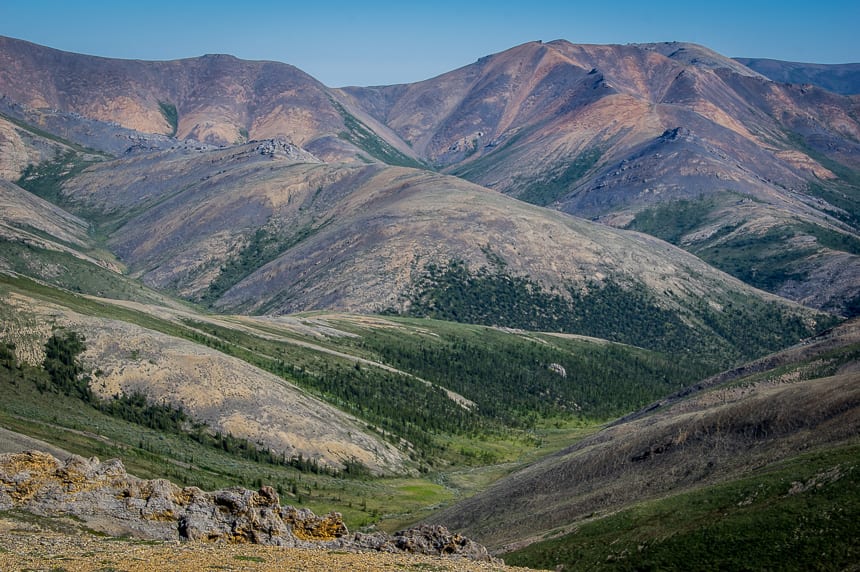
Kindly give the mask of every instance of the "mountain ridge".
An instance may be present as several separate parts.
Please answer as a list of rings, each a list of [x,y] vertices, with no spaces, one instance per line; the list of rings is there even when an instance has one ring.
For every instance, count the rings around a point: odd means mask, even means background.
[[[856,120],[856,101],[818,88],[778,84],[702,46],[679,43],[636,45],[580,46],[557,40],[548,44],[532,42],[483,58],[479,62],[413,85],[372,88],[347,88],[340,91],[386,122],[430,162],[444,171],[525,200],[612,225],[653,232],[635,221],[650,209],[669,208],[683,201],[707,201],[726,193],[737,193],[758,205],[741,219],[713,211],[673,242],[748,282],[742,266],[781,263],[779,274],[750,282],[761,288],[838,313],[855,306],[859,268],[855,249],[816,243],[816,233],[837,232],[851,242],[857,239],[858,185],[860,124]],[[764,236],[774,228],[790,228],[800,244],[812,240],[813,247],[800,247],[789,241],[775,247]],[[838,265],[846,274],[828,286],[820,279]],[[815,293],[828,288],[826,298]]]
[[[812,84],[843,95],[855,95],[860,93],[860,63],[825,64],[787,61],[764,58],[733,58],[738,62],[749,68],[754,70],[770,79],[784,83],[807,84]]]
[[[346,112],[334,105],[326,87],[298,68],[281,62],[258,61],[249,62],[227,55],[210,55],[193,58],[155,62],[83,56],[9,38],[0,38],[0,60],[4,64],[0,76],[3,95],[30,108],[47,108],[76,113],[93,119],[116,122],[124,127],[147,133],[170,135],[223,145],[255,139],[284,137],[328,159],[356,160],[362,151],[338,136],[350,130],[345,121]]]
[[[169,477],[208,489],[255,483],[265,475],[281,496],[325,510],[342,509],[351,526],[413,522],[430,514],[476,530],[498,548],[548,535],[566,544],[571,531],[605,508],[638,510],[636,502],[691,487],[709,502],[752,464],[786,462],[800,486],[779,481],[774,498],[790,490],[842,493],[841,459],[842,452],[797,473],[801,458],[783,455],[803,446],[842,446],[856,434],[856,319],[796,346],[860,310],[860,189],[857,100],[811,86],[779,84],[702,46],[683,43],[589,46],[560,41],[527,43],[416,85],[331,89],[290,65],[213,55],[166,63],[96,59],[0,38],[0,347],[1,421],[6,428],[85,455],[119,456],[142,477]],[[638,553],[651,558],[650,543],[640,546],[597,556],[604,566]],[[760,508],[751,493],[729,501],[725,512]],[[498,492],[521,511],[499,515]],[[548,559],[556,549],[534,544]],[[702,377],[735,366],[720,378]],[[739,364],[782,350],[751,365]]]

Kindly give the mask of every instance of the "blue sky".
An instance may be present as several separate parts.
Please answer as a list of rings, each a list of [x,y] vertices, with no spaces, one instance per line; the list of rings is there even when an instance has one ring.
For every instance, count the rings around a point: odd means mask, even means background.
[[[827,63],[860,62],[860,0],[780,1],[740,0],[679,2],[590,0],[586,2],[529,0],[484,2],[439,0],[423,3],[372,1],[230,1],[96,0],[83,2],[36,0],[0,0],[0,34],[65,50],[109,57],[163,60],[197,56],[208,53],[229,53],[245,59],[274,60],[293,64],[330,86],[391,84],[418,81],[470,63],[483,56],[532,40],[566,39],[575,43],[611,43],[685,41],[701,43],[726,55]]]

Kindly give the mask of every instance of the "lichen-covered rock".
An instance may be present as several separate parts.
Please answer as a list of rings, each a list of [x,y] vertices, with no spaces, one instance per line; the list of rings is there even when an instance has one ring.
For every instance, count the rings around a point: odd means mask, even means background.
[[[409,553],[442,556],[448,555],[464,557],[473,560],[495,562],[495,558],[490,555],[485,547],[459,534],[450,532],[446,527],[439,525],[423,525],[406,530],[397,532],[392,535],[380,532],[366,534],[357,532],[353,537],[353,545],[361,549],[383,552],[405,552]]]
[[[296,546],[296,537],[288,523],[282,517],[278,494],[270,487],[264,487],[258,492],[236,487],[208,493],[195,489],[178,522],[178,533],[180,538],[189,540],[218,541],[233,543],[251,543]]]
[[[422,525],[422,526],[395,533],[393,537],[394,545],[398,550],[417,554],[440,555],[456,555],[475,560],[492,560],[485,547],[459,534],[450,532],[446,527],[439,525]]]
[[[297,509],[293,507],[283,507],[280,513],[284,521],[291,524],[293,533],[298,539],[309,541],[332,541],[347,536],[348,530],[340,513],[333,512],[321,517],[316,515],[308,509]]]
[[[383,533],[350,535],[341,515],[335,512],[319,517],[309,510],[280,505],[278,494],[269,486],[253,491],[238,487],[207,492],[195,487],[181,488],[164,479],[143,480],[127,474],[120,460],[111,460],[101,463],[97,458],[87,459],[74,456],[63,462],[46,453],[29,451],[21,453],[0,455],[0,509],[20,508],[42,515],[69,514],[81,518],[91,526],[153,539],[233,543],[252,543],[296,547],[318,546],[350,550],[368,550],[436,555],[456,555],[477,560],[492,560],[484,547],[441,526],[424,526],[390,535]]]
[[[313,532],[336,530],[338,525],[331,517],[321,518],[310,512],[281,507],[277,493],[269,486],[256,492],[241,488],[230,488],[209,493],[194,487],[181,488],[164,479],[142,480],[127,474],[121,462],[113,460],[102,463],[96,458],[86,459],[74,456],[62,462],[44,453],[29,451],[23,453],[0,456],[0,508],[22,508],[40,514],[71,514],[83,519],[110,520],[112,530],[120,530],[148,538],[197,540],[236,543],[258,543],[295,546],[306,540],[324,540],[336,538],[334,533]],[[346,528],[340,520],[339,536],[346,534]],[[294,528],[300,531],[298,535],[293,533]]]

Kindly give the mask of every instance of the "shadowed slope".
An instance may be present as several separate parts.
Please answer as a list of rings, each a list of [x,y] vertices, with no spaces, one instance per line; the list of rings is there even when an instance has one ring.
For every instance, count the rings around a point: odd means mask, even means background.
[[[854,95],[860,93],[860,63],[832,64],[823,64],[792,62],[760,58],[734,58],[741,64],[775,81],[783,83],[806,84],[812,84],[842,95]]]
[[[860,330],[855,320],[811,342],[714,378],[614,424],[563,451],[501,481],[485,491],[434,516],[500,550],[539,541],[549,531],[559,534],[573,531],[595,518],[600,518],[644,501],[698,490],[752,474],[756,470],[806,452],[817,451],[838,444],[856,444],[860,407],[860,388],[857,383]]]

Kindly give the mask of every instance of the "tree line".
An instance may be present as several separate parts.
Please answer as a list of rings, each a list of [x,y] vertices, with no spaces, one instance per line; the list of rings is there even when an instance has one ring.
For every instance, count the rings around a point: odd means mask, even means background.
[[[86,348],[84,336],[74,331],[57,330],[45,343],[45,357],[41,366],[47,375],[34,380],[39,392],[54,392],[79,399],[106,414],[150,429],[184,435],[199,443],[220,449],[232,455],[261,463],[292,467],[302,472],[335,476],[366,476],[370,472],[356,459],[345,460],[345,469],[341,471],[300,455],[288,456],[220,431],[212,432],[203,424],[192,420],[182,408],[168,403],[151,403],[143,393],[137,392],[116,395],[108,399],[99,398],[90,388],[91,377],[87,375],[79,357]],[[0,363],[10,369],[17,366],[13,345],[0,343]]]

